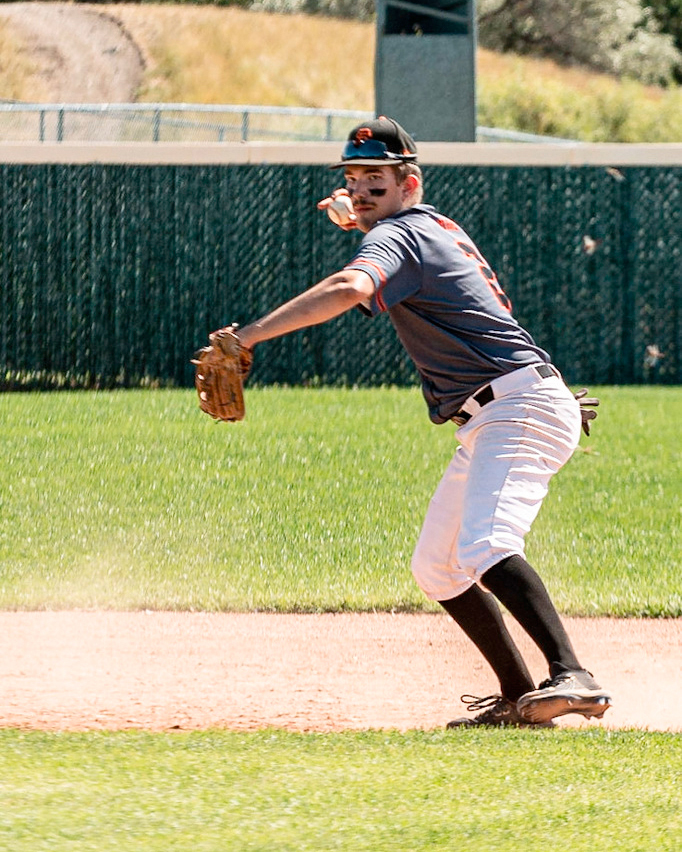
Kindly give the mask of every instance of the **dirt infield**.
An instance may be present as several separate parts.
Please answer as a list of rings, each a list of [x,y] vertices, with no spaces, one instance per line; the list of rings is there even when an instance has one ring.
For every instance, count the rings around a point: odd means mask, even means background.
[[[486,695],[496,690],[490,670],[447,616],[372,614],[311,615],[81,612],[0,612],[0,727],[52,730],[142,729],[159,730],[215,728],[249,730],[272,726],[293,731],[330,731],[376,729],[436,729],[461,712],[460,693]],[[559,725],[682,731],[682,620],[566,620],[580,657],[604,685],[613,691],[614,706],[600,722],[565,716]],[[513,622],[509,622],[538,679],[546,676],[541,656]]]

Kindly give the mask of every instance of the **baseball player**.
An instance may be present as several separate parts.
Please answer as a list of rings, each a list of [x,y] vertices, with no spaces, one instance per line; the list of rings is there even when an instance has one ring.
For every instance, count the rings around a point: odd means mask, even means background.
[[[427,597],[438,602],[479,649],[499,680],[499,694],[483,697],[461,696],[472,715],[450,722],[448,726],[553,726],[552,719],[572,712],[599,719],[611,704],[611,697],[582,666],[544,585],[524,556],[524,539],[538,513],[552,476],[566,463],[578,444],[581,424],[589,434],[589,422],[597,413],[582,407],[546,354],[512,316],[510,302],[477,246],[459,225],[422,201],[422,180],[414,141],[395,121],[382,116],[352,130],[336,168],[344,170],[345,186],[318,204],[344,230],[356,229],[364,235],[352,260],[343,268],[236,333],[245,347],[332,319],[354,307],[370,317],[387,311],[400,339],[417,368],[430,418],[435,424],[456,423],[459,444],[430,503],[412,559],[413,576]],[[506,628],[498,601],[510,612],[541,650],[548,664],[549,677],[536,688],[528,668]]]

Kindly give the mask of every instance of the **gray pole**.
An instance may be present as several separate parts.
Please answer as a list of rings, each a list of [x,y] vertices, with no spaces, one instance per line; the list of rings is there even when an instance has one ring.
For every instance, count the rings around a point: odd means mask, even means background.
[[[419,141],[476,141],[476,93],[475,76],[476,42],[475,0],[377,0],[375,86],[377,115],[386,115],[395,119]]]

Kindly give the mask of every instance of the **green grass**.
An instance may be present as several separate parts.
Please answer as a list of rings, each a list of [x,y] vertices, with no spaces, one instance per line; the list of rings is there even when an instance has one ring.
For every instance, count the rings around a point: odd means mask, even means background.
[[[248,419],[240,424],[215,424],[198,411],[193,390],[5,394],[0,397],[2,489],[0,493],[0,608],[83,608],[314,611],[430,608],[410,574],[410,556],[431,495],[456,445],[452,428],[430,426],[417,389],[342,390],[261,388],[247,390]],[[678,387],[601,388],[602,407],[592,435],[556,479],[528,541],[528,556],[542,574],[562,611],[572,614],[679,616],[682,612],[679,570],[681,456],[679,450],[682,391]]]
[[[136,391],[1,395],[0,607],[74,606],[245,609],[416,608],[426,606],[409,573],[409,557],[428,499],[455,445],[451,428],[429,426],[417,390],[312,390],[267,388],[247,390],[248,419],[242,424],[214,424],[197,411],[193,391]],[[682,844],[682,807],[679,791],[682,739],[678,734],[594,730],[377,732],[303,735],[280,732],[76,733],[0,730],[0,851],[117,852],[188,850],[195,852],[407,851],[474,848],[492,852],[616,849],[620,852],[677,852]],[[677,448],[682,401],[680,388],[598,388],[603,404],[594,432],[555,481],[529,541],[529,551],[566,612],[679,615],[680,456]]]
[[[556,848],[582,852],[608,848],[624,852],[678,852],[682,843],[682,808],[679,793],[679,767],[682,763],[682,739],[676,735],[596,730],[585,732],[535,731],[369,732],[362,734],[295,735],[272,731],[244,734],[221,732],[154,735],[141,733],[87,734],[0,732],[0,849],[21,852],[96,850],[102,852],[189,850],[196,852],[287,851],[410,852],[418,850],[480,849],[489,852],[540,852]]]
[[[591,439],[583,440],[580,448],[567,467],[558,475],[529,540],[528,554],[549,579],[554,596],[565,611],[576,615],[677,616],[682,615],[682,592],[679,581],[682,522],[682,457],[679,451],[679,424],[682,418],[682,388],[636,387],[628,388],[593,388],[603,400]]]

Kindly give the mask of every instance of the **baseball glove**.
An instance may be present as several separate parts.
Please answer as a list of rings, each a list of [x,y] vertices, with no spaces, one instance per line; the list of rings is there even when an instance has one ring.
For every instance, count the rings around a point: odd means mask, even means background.
[[[191,361],[195,366],[195,382],[201,410],[216,420],[225,421],[233,421],[242,420],[245,415],[243,384],[250,370],[253,358],[252,351],[242,346],[236,333],[236,325],[210,334],[209,340],[211,345],[198,350]]]
[[[578,400],[580,407],[582,429],[588,437],[590,434],[590,421],[594,420],[597,416],[597,412],[592,409],[600,405],[600,400],[595,397],[587,397],[586,395],[588,392],[587,388],[583,388],[575,394],[576,401]]]

